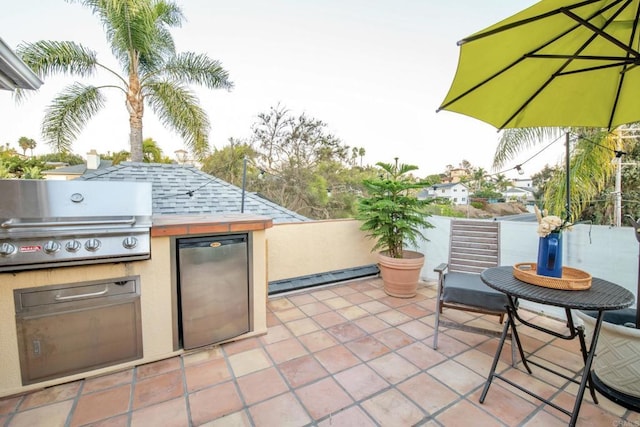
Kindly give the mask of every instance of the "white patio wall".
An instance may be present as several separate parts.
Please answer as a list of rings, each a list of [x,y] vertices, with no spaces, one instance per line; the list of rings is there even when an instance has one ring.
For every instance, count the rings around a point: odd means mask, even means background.
[[[589,272],[594,277],[598,277],[618,284],[630,290],[635,295],[637,291],[639,245],[632,227],[593,226],[586,224],[580,224],[573,227],[573,231],[563,233],[563,264]],[[501,230],[500,254],[502,265],[513,265],[520,262],[537,262],[537,253],[538,237],[536,233],[537,223],[529,222],[501,221]],[[426,262],[421,275],[424,280],[437,280],[437,274],[433,271],[436,266],[448,260],[450,217],[431,216],[429,220],[435,228],[425,230],[424,234],[430,240],[419,245],[416,249],[426,254]],[[564,318],[564,311],[556,308],[522,301],[521,305],[557,317]]]

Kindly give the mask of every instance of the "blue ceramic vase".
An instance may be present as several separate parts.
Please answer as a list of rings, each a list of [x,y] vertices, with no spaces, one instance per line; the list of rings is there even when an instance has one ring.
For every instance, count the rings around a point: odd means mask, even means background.
[[[539,242],[537,266],[537,274],[540,275],[559,278],[562,277],[562,234],[559,232],[553,232],[545,237],[540,237]]]

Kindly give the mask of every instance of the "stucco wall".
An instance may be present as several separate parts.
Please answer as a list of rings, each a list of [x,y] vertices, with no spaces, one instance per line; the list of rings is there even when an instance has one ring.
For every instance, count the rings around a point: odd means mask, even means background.
[[[373,241],[366,238],[364,233],[359,230],[360,222],[355,220],[330,220],[312,222],[281,224],[276,224],[271,228],[267,230],[268,262],[268,280],[273,281],[372,264],[376,263],[375,254],[371,252]]]

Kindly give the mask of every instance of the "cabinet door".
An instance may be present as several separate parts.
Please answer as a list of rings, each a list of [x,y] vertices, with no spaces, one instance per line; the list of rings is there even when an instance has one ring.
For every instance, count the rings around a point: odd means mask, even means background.
[[[22,380],[24,385],[116,364],[137,359],[142,357],[142,342],[140,308],[139,298],[124,302],[53,314],[17,318],[18,345],[20,353]]]

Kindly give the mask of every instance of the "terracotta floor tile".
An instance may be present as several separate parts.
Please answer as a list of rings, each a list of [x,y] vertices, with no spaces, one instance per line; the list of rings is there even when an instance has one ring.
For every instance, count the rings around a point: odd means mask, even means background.
[[[304,335],[313,332],[317,331],[322,328],[315,322],[311,318],[298,319],[300,320],[291,321],[286,323],[286,327],[291,331],[293,335],[298,336]]]
[[[237,382],[244,400],[247,405],[251,405],[257,402],[265,400],[287,391],[288,387],[284,380],[276,368],[269,368],[238,378]]]
[[[315,291],[311,291],[310,294],[318,300],[321,301],[337,297],[338,295],[330,289],[323,289],[321,290]]]
[[[468,401],[463,400],[447,409],[442,413],[436,416],[436,420],[444,426],[461,426],[469,424],[469,420],[473,420],[473,425],[479,427],[502,427],[504,424]]]
[[[368,279],[356,280],[346,285],[350,288],[356,291],[364,293],[369,291],[376,290],[380,290],[381,286],[381,282],[379,278],[374,278],[372,279]]]
[[[411,426],[416,424],[423,419],[426,415],[423,411],[398,391],[394,389],[391,389],[362,402],[361,406],[367,413],[372,418],[382,426]],[[452,425],[465,425],[463,424],[449,424]]]
[[[532,418],[529,418],[527,422],[523,424],[523,427],[566,427],[567,423],[566,419],[562,420],[544,411],[540,411],[533,414]]]
[[[270,367],[272,364],[265,353],[263,349],[254,349],[229,356],[228,361],[236,377],[240,377],[256,371]],[[271,345],[277,346],[281,343],[276,343]]]
[[[218,359],[224,358],[224,354],[222,350],[221,346],[217,345],[212,347],[201,349],[182,355],[183,365],[186,367]]]
[[[376,300],[373,300],[359,305],[359,307],[363,309],[372,314],[376,314],[390,310],[388,306]]]
[[[509,386],[506,388],[498,384],[492,384],[490,391],[483,404],[478,403],[482,390],[480,389],[470,395],[469,400],[480,405],[482,409],[492,414],[503,422],[509,425],[520,425],[528,415],[534,411],[539,405],[538,403],[534,404],[524,399],[512,392],[513,387]]]
[[[314,316],[318,314],[325,313],[331,311],[331,308],[322,302],[315,301],[311,303],[300,306],[300,310],[304,312],[308,316]]]
[[[419,305],[414,303],[406,306],[399,307],[398,310],[399,311],[415,319],[421,318],[428,315],[432,313],[432,311],[428,310],[423,307]]]
[[[334,346],[315,353],[316,360],[319,360],[323,367],[331,373],[336,373],[360,363],[360,360],[353,353],[343,346]]]
[[[266,316],[267,323],[267,327],[272,327],[282,323],[273,312],[269,311],[267,311]]]
[[[197,426],[220,417],[239,411],[243,406],[242,402],[232,381],[217,386],[201,390],[197,392],[190,394],[188,398],[192,424]]]
[[[78,400],[71,422],[71,426],[79,426],[105,419],[117,415],[124,413],[129,409],[129,404],[131,396],[131,385],[127,384],[110,389],[81,396]]]
[[[438,351],[442,354],[447,357],[453,357],[463,352],[468,350],[470,347],[460,341],[453,338],[446,333],[441,331],[438,336]],[[489,354],[495,354],[495,346],[493,349],[493,353]],[[432,339],[428,339],[431,345]],[[503,352],[504,354],[506,351],[506,346]]]
[[[287,310],[275,312],[275,314],[281,322],[288,322],[294,320],[300,319],[306,317],[306,314],[298,308],[292,308]]]
[[[66,422],[73,405],[73,400],[70,400],[39,407],[15,414],[7,426],[8,427],[32,427],[37,426],[58,427],[65,427]]]
[[[285,362],[279,366],[280,371],[292,388],[295,388],[328,375],[328,373],[316,359],[311,356],[305,356]]]
[[[373,334],[374,337],[388,347],[393,350],[401,348],[406,346],[415,342],[414,338],[400,330],[396,328],[389,328],[384,330],[377,333]]]
[[[385,388],[389,387],[389,383],[387,382],[371,368],[365,364],[361,364],[334,375],[334,377],[349,393],[357,401],[364,399],[376,393]]]
[[[130,420],[130,414],[128,413],[109,418],[96,422],[90,424],[90,427],[130,427],[129,418]]]
[[[296,394],[313,419],[317,420],[331,413],[336,412],[352,404],[353,400],[338,384],[335,380],[329,377],[306,386],[302,387],[295,391]]]
[[[425,338],[432,336],[434,332],[433,328],[418,320],[414,320],[400,325],[399,324],[398,329],[409,335],[417,340],[427,339]]]
[[[234,341],[223,344],[221,347],[224,353],[229,356],[239,353],[254,349],[261,347],[260,337],[254,337],[250,338]]]
[[[277,364],[299,357],[309,354],[307,351],[298,340],[292,338],[265,346],[266,349],[269,354]]]
[[[429,345],[420,342],[416,342],[398,350],[396,352],[421,369],[428,369],[436,364],[440,363],[447,358]]]
[[[252,424],[249,418],[249,416],[246,410],[245,410],[226,415],[225,416],[208,422],[200,425],[200,427],[252,427]]]
[[[134,386],[133,409],[137,409],[164,401],[171,400],[184,394],[183,379],[182,371],[173,371],[153,376],[136,382]]]
[[[415,402],[427,413],[432,414],[448,406],[459,398],[459,395],[426,373],[421,373],[416,376],[411,378],[397,386],[397,389]]]
[[[256,426],[298,427],[306,425],[312,421],[306,411],[291,393],[287,393],[249,407],[249,412]]]
[[[352,303],[340,296],[335,296],[337,297],[327,299],[322,302],[332,309],[336,310],[342,308],[347,307],[352,305]]]
[[[171,358],[138,366],[136,369],[136,377],[138,380],[150,377],[156,375],[168,372],[177,370],[181,368],[180,359],[176,357]]]
[[[305,335],[299,337],[300,342],[306,347],[308,351],[312,352],[316,352],[335,345],[337,344],[337,340],[325,331],[321,330]]]
[[[349,323],[345,323],[327,328],[327,331],[332,335],[339,341],[344,343],[361,337],[367,334],[353,323],[347,322]]]
[[[370,334],[386,329],[390,327],[390,325],[381,320],[374,316],[370,315],[354,320],[354,323],[359,327],[365,331]]]
[[[303,294],[292,295],[286,298],[291,302],[291,303],[298,307],[300,307],[306,304],[317,302],[316,298],[315,298],[311,295],[307,293],[301,293]]]
[[[358,305],[367,302],[372,301],[372,298],[369,296],[359,292],[354,292],[354,293],[343,295],[344,299],[348,301],[352,304]],[[350,288],[346,288],[344,289],[348,289]]]
[[[454,360],[477,373],[484,378],[488,377],[493,360],[494,358],[478,350],[471,349],[455,357]]]
[[[353,406],[336,413],[332,413],[330,417],[318,423],[318,427],[375,427],[376,425],[370,417],[358,406]]]
[[[325,328],[327,328],[344,323],[348,320],[336,312],[331,311],[315,315],[311,317],[320,325]]]
[[[392,384],[396,384],[419,372],[419,369],[405,359],[395,353],[390,353],[370,361],[367,363],[381,376],[387,381]]]
[[[29,395],[24,396],[9,397],[0,399],[0,415],[8,414],[15,411],[17,408],[19,403]]]
[[[23,411],[30,408],[71,399],[77,396],[80,389],[81,383],[79,380],[74,382],[51,387],[27,395],[20,405],[19,410]]]
[[[337,312],[344,317],[349,320],[353,320],[367,316],[369,313],[365,310],[357,306],[350,306],[338,309]]]
[[[268,308],[275,312],[286,311],[297,307],[295,304],[285,297],[280,297],[278,298],[273,298],[268,300],[267,304]]]
[[[131,422],[131,427],[161,426],[166,427],[182,427],[188,425],[187,406],[185,396],[143,408],[132,413]]]
[[[134,369],[127,369],[127,370],[92,378],[85,380],[84,384],[82,388],[82,393],[84,394],[102,390],[119,385],[131,383],[133,379]]]
[[[227,365],[226,360],[222,359],[214,359],[214,360],[187,367],[184,370],[188,392],[190,392],[221,383],[231,379],[231,373]]]
[[[347,343],[346,347],[350,350],[362,360],[367,361],[373,359],[389,352],[390,349],[372,336],[367,336]]]
[[[336,287],[332,287],[332,291],[337,295],[344,296],[358,293],[360,292],[356,290],[349,286],[334,286]]]
[[[428,370],[427,373],[460,394],[465,394],[477,387],[484,385],[486,378],[479,375],[462,365],[452,360],[448,360]]]
[[[269,328],[267,334],[260,337],[261,342],[266,345],[281,341],[292,337],[292,335],[288,328],[284,324],[280,324]]]
[[[378,318],[393,326],[408,322],[413,319],[412,318],[396,310],[389,310],[376,314]]]

